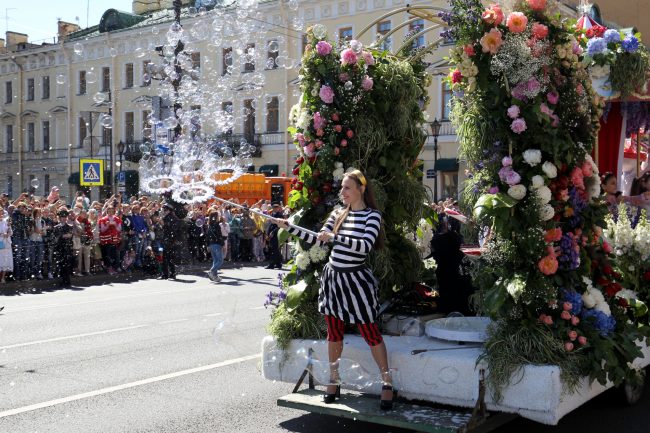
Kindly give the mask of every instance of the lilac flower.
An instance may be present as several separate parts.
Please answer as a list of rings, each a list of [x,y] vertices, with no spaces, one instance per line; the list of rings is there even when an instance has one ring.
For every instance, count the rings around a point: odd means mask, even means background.
[[[502,160],[502,165],[503,167],[507,167],[512,166],[513,162],[512,157],[508,156],[504,156]]]
[[[519,106],[515,105],[510,106],[507,111],[508,117],[511,117],[509,118],[514,119],[518,118],[520,114],[520,110]]]
[[[518,134],[520,134],[526,130],[527,126],[525,121],[523,118],[519,118],[517,119],[516,119],[512,122],[511,127],[512,131]]]
[[[602,38],[594,37],[588,41],[587,46],[587,51],[590,56],[594,56],[595,55],[604,53],[607,49],[607,42]]]
[[[619,31],[614,29],[608,29],[604,34],[604,39],[605,39],[607,43],[615,43],[620,41],[621,40]]]
[[[622,47],[626,52],[631,53],[636,52],[639,46],[639,42],[638,39],[634,36],[629,35],[621,43]]]

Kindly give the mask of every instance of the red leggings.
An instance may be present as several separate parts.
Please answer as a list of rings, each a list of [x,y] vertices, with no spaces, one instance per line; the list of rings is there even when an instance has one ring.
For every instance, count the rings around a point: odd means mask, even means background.
[[[325,318],[327,326],[327,341],[334,342],[343,341],[344,334],[345,322],[335,317],[329,315],[325,315]],[[359,323],[357,326],[362,336],[368,345],[372,347],[380,344],[384,341],[375,322],[366,324]]]

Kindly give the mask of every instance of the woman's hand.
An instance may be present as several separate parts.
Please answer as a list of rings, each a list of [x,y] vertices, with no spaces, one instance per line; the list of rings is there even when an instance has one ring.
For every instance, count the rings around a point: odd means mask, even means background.
[[[271,218],[272,222],[277,225],[281,228],[286,229],[284,230],[288,229],[289,225],[289,224],[288,220],[284,219],[275,218]]]
[[[328,243],[332,242],[334,238],[334,234],[331,232],[322,231],[318,233],[317,239],[322,242],[324,243]]]

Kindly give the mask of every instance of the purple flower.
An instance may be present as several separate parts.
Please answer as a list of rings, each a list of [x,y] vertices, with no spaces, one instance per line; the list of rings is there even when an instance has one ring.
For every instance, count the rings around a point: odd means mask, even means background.
[[[604,39],[605,39],[607,43],[615,43],[620,41],[621,39],[619,31],[614,29],[609,29],[605,31],[604,35]]]
[[[323,128],[326,124],[327,122],[325,118],[324,119],[320,113],[321,112],[316,112],[315,111],[313,120],[314,128],[315,129],[319,129]]]
[[[626,52],[631,53],[636,52],[639,46],[639,44],[638,39],[634,36],[629,35],[621,43],[622,47]]]
[[[521,178],[519,174],[513,170],[508,173],[507,173],[505,182],[509,185],[511,186],[519,184],[521,182]]]
[[[601,336],[606,336],[616,329],[616,320],[611,316],[607,315],[601,311],[594,309],[587,309],[582,312],[582,317],[586,322],[591,324],[596,330],[598,330]]]
[[[502,160],[502,166],[505,167],[512,166],[513,161],[511,157],[509,156],[504,156]]]
[[[519,118],[517,119],[516,119],[512,122],[511,127],[512,131],[518,134],[520,134],[526,130],[527,126],[525,121],[523,118]]]
[[[541,85],[539,81],[534,77],[532,77],[526,84],[527,88],[527,92],[532,95],[536,95],[540,91],[541,87]]]
[[[574,315],[578,315],[582,312],[583,304],[582,296],[574,290],[561,289],[560,291],[562,295],[563,300],[567,302],[571,303],[572,307],[570,313]]]
[[[595,55],[604,53],[607,49],[607,43],[604,38],[594,37],[588,41],[587,46],[587,51],[590,56],[594,56]]]
[[[316,48],[317,52],[320,56],[325,56],[330,54],[332,50],[332,46],[329,42],[325,41],[320,41],[316,44]]]
[[[333,102],[334,98],[334,92],[332,88],[328,86],[324,85],[320,88],[319,95],[320,97],[323,102],[327,104],[331,104]]]
[[[366,91],[370,91],[373,87],[374,83],[372,78],[366,75],[363,79],[362,82],[361,87]]]
[[[556,91],[552,91],[548,93],[547,94],[547,101],[552,104],[555,105],[557,105],[559,99],[559,95]]]
[[[545,114],[549,116],[550,116],[553,114],[553,110],[548,107],[545,103],[541,103],[540,106],[540,111]]]
[[[514,119],[518,118],[520,114],[520,110],[519,106],[515,105],[510,106],[507,111],[508,116],[512,119]]]
[[[489,188],[488,192],[491,194],[497,194],[499,192],[499,188],[496,186],[491,186],[493,187]]]
[[[358,57],[357,54],[351,49],[350,48],[343,50],[341,53],[341,64],[344,65],[350,65],[354,64],[358,61]]]

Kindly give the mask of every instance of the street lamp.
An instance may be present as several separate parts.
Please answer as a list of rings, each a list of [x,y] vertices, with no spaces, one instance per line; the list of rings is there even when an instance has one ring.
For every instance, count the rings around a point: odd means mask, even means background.
[[[434,202],[437,203],[438,201],[438,175],[436,169],[437,162],[438,156],[438,137],[440,132],[441,124],[435,117],[434,121],[430,123],[431,132],[434,139]]]
[[[125,144],[120,140],[117,146],[117,148],[119,155],[119,164],[118,183],[118,189],[119,187],[119,180],[121,175],[119,173],[123,172],[122,163],[123,156],[125,149]]]

